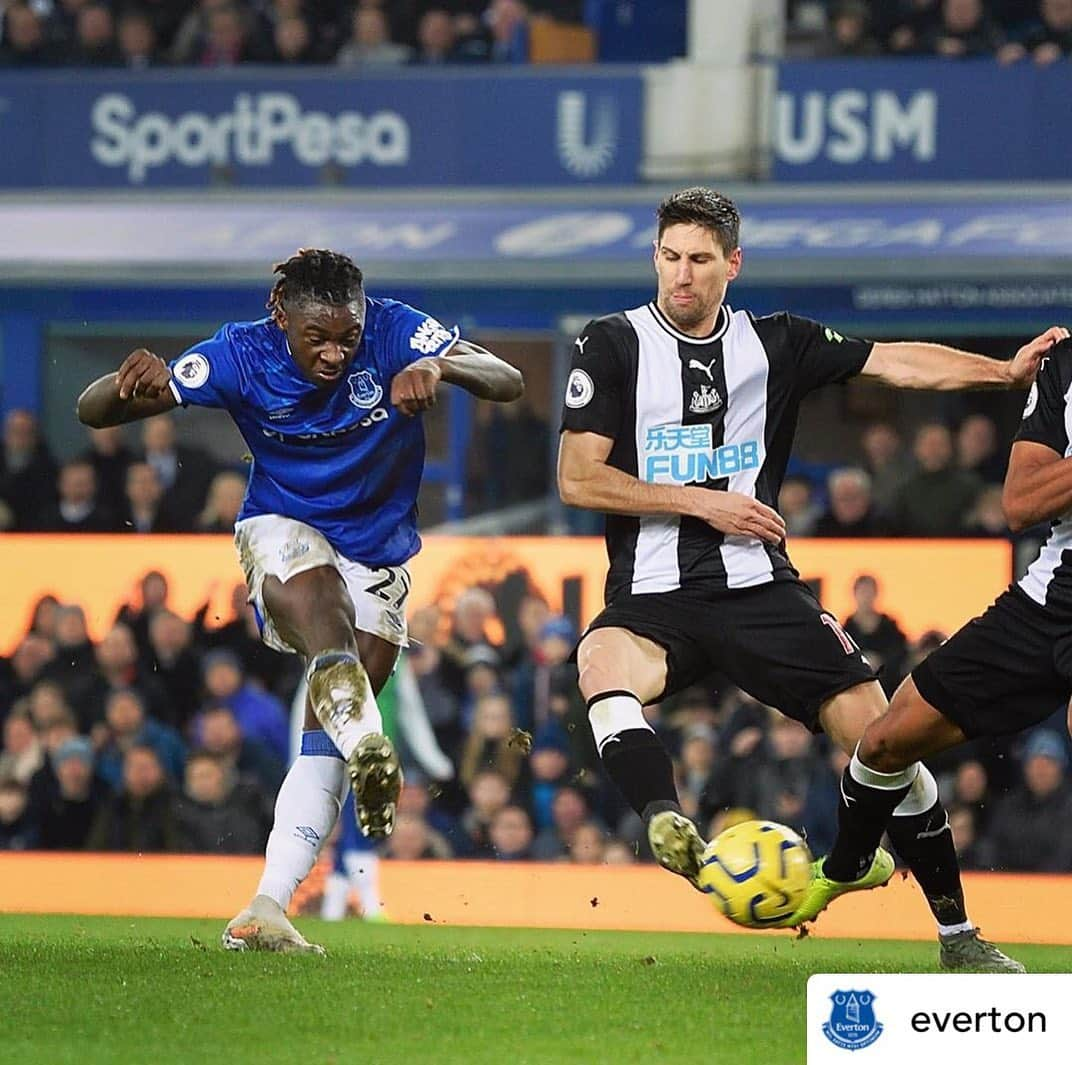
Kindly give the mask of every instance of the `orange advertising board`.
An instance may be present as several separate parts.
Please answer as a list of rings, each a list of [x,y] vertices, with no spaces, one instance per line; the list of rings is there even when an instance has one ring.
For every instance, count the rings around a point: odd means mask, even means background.
[[[750,931],[737,927],[715,913],[709,899],[655,866],[607,866],[518,862],[388,861],[380,863],[381,892],[386,913],[394,923],[687,932],[793,936],[796,932]],[[255,889],[263,864],[260,858],[202,856],[0,853],[0,912],[228,918],[245,906]],[[1072,944],[1072,928],[1052,916],[1062,911],[1072,884],[1072,876],[968,873],[963,876],[974,919],[994,941]],[[917,886],[896,876],[884,890],[851,895],[838,901],[814,926],[816,936],[832,938],[934,939],[934,926]]]
[[[0,652],[8,654],[26,630],[34,603],[47,592],[84,607],[94,639],[106,632],[121,605],[136,600],[138,580],[149,570],[159,570],[169,579],[171,608],[188,617],[209,600],[209,627],[229,619],[231,590],[242,578],[231,539],[225,536],[114,536],[6,535],[0,538]],[[1011,547],[1003,541],[799,540],[791,545],[791,557],[805,579],[816,582],[826,607],[840,618],[852,612],[852,581],[861,573],[875,574],[882,586],[881,606],[896,617],[911,638],[933,627],[950,632],[987,606],[1007,586],[1011,570]],[[414,578],[410,610],[435,602],[449,611],[459,590],[474,585],[540,592],[555,610],[574,607],[585,623],[600,610],[607,561],[601,538],[539,537],[466,538],[427,537],[422,552],[409,564]]]

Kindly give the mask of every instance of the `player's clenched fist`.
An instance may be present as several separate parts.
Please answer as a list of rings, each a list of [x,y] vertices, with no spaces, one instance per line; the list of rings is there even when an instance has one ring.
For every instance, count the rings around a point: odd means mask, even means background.
[[[728,535],[752,537],[775,545],[786,538],[785,522],[776,511],[754,498],[740,493],[703,489],[689,489],[691,500],[695,508],[694,514],[716,529]]]
[[[1043,359],[1053,346],[1069,336],[1069,330],[1063,327],[1051,327],[1018,350],[1015,356],[1009,363],[1009,377],[1011,388],[1028,388],[1034,380]]]
[[[391,388],[391,403],[407,416],[411,416],[427,410],[436,404],[436,390],[442,375],[437,359],[431,357],[417,360],[393,377]]]
[[[156,398],[168,389],[171,378],[171,372],[164,360],[144,348],[139,348],[129,354],[117,372],[116,379],[120,399],[124,400],[135,397]]]

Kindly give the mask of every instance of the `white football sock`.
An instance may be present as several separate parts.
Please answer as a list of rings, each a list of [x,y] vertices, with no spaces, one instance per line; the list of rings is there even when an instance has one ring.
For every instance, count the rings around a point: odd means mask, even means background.
[[[330,750],[330,743],[322,731],[304,733],[302,747],[303,752],[294,762],[281,785],[276,801],[273,827],[267,843],[265,867],[257,892],[275,900],[285,911],[296,889],[313,868],[323,843],[335,825],[340,809],[339,792],[345,773],[345,763],[334,753],[308,753],[317,745]]]
[[[320,915],[324,920],[335,921],[341,921],[346,915],[350,886],[349,880],[343,873],[333,872],[326,881]]]
[[[314,708],[319,722],[344,759],[348,759],[357,744],[366,734],[382,732],[382,720],[368,676],[356,655],[343,651],[330,651],[316,656],[310,663],[305,677],[311,688],[314,676],[318,670],[332,668],[344,663],[350,667],[331,689],[331,701],[321,717],[321,708]],[[360,707],[353,706],[359,699]]]

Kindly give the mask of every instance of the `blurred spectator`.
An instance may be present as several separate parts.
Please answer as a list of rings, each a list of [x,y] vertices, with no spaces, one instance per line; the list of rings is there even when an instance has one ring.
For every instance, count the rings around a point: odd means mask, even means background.
[[[390,29],[386,14],[382,9],[357,7],[353,13],[351,25],[351,36],[338,52],[335,63],[342,66],[376,67],[400,65],[410,61],[414,52],[406,45],[393,42],[390,38]]]
[[[127,445],[123,428],[119,426],[88,430],[90,446],[78,457],[93,464],[100,499],[113,513],[120,514],[126,509],[127,469],[135,459],[133,453]]]
[[[30,411],[15,409],[8,413],[4,421],[3,448],[0,452],[0,497],[14,513],[16,529],[24,530],[37,528],[40,515],[55,501],[56,466],[46,443],[40,436],[36,418]],[[36,20],[29,9],[18,6],[8,10],[6,25],[10,34],[12,27],[12,11],[20,11],[16,22],[22,19],[23,10]]]
[[[210,705],[198,715],[194,723],[194,737],[202,749],[215,756],[225,765],[239,774],[256,780],[261,788],[270,796],[275,796],[285,772],[285,763],[274,756],[264,744],[244,736],[232,710],[224,705]]]
[[[923,50],[945,57],[958,58],[994,55],[1003,43],[1003,34],[988,14],[982,0],[942,0],[940,23],[923,38]]]
[[[894,618],[878,610],[876,604],[879,592],[878,582],[872,575],[861,575],[853,582],[854,611],[843,623],[845,631],[864,653],[871,664],[879,673],[880,682],[887,696],[891,696],[905,675],[905,667],[908,648],[907,639]]]
[[[459,780],[467,787],[481,770],[492,769],[501,774],[511,788],[516,785],[521,772],[524,754],[513,736],[513,719],[509,701],[504,695],[490,694],[478,700],[471,728],[462,751],[459,769]]]
[[[81,8],[77,14],[75,39],[72,46],[64,57],[64,64],[76,67],[108,67],[120,65],[120,57],[115,38],[115,28],[111,10],[102,3],[89,3]]]
[[[55,637],[56,620],[60,604],[55,596],[50,594],[45,594],[38,599],[33,608],[28,629],[29,633],[41,635],[51,640]]]
[[[48,663],[55,657],[55,647],[51,640],[43,636],[30,632],[20,641],[10,658],[0,660],[0,711],[11,705],[17,700],[29,694]]]
[[[979,840],[975,816],[970,808],[955,806],[948,810],[948,820],[960,868],[967,871],[991,869],[991,859],[986,844]]]
[[[494,816],[489,829],[490,841],[496,858],[500,860],[528,860],[531,856],[531,847],[534,839],[532,823],[528,813],[522,806],[510,805],[502,808]]]
[[[466,672],[472,661],[469,652],[477,646],[493,650],[487,636],[487,629],[496,618],[496,607],[494,599],[485,588],[473,587],[461,592],[456,601],[451,635],[442,650],[440,672],[443,683],[460,699],[466,695]]]
[[[205,689],[209,700],[216,705],[223,704],[232,710],[243,735],[263,743],[273,755],[286,764],[289,760],[290,739],[287,712],[280,700],[249,682],[246,677],[240,660],[232,652],[225,650],[213,650],[204,657],[202,669]]]
[[[0,782],[0,851],[20,851],[37,849],[39,843],[39,830],[29,806],[29,799],[26,787],[14,779]]]
[[[883,535],[885,530],[874,509],[871,493],[871,479],[864,470],[850,467],[833,471],[828,480],[829,508],[817,522],[813,535],[824,537],[848,537],[859,538]]]
[[[324,57],[318,52],[308,21],[300,15],[285,17],[276,22],[272,35],[275,61],[283,64],[302,65],[322,62]]]
[[[701,799],[715,764],[716,752],[715,744],[716,736],[713,728],[704,724],[693,724],[684,731],[680,754],[679,792],[683,809],[688,816],[695,817],[698,813]]]
[[[491,32],[492,40],[490,57],[493,62],[514,64],[527,63],[529,59],[529,14],[527,6],[522,0],[492,0],[484,16]]]
[[[205,751],[195,751],[186,764],[184,793],[176,802],[175,818],[181,849],[194,853],[258,854],[263,851],[271,825],[271,806],[257,789],[235,777],[233,773],[219,758]]]
[[[627,865],[634,864],[637,860],[637,854],[626,842],[612,837],[608,840],[604,849],[604,864],[611,865]]]
[[[450,685],[442,670],[442,652],[434,643],[439,615],[438,608],[431,606],[417,611],[409,621],[410,647],[406,653],[427,717],[439,746],[447,752],[454,752],[460,747],[464,737],[460,716],[460,698]]]
[[[102,806],[109,800],[108,786],[94,774],[94,758],[92,746],[86,738],[79,736],[64,742],[53,754],[51,758],[56,778],[56,789],[48,794],[43,804],[35,810],[40,826],[40,845],[43,849],[71,851],[84,849],[94,822]]]
[[[532,847],[533,857],[538,860],[555,860],[568,855],[577,831],[591,816],[587,797],[578,787],[564,786],[557,791],[552,804],[552,824],[539,833]]]
[[[826,780],[828,772],[821,756],[815,748],[812,734],[804,725],[780,714],[772,715],[765,754],[756,767],[752,805],[762,817],[790,825],[805,828],[805,813],[810,793]]]
[[[931,422],[917,430],[914,447],[918,470],[901,488],[895,501],[893,515],[897,527],[906,535],[941,537],[958,535],[962,530],[964,517],[974,503],[982,488],[978,475],[957,469],[953,464],[953,449],[951,432],[943,425]]]
[[[221,533],[233,535],[235,525],[245,497],[248,480],[240,474],[230,471],[222,471],[213,478],[210,484],[205,505],[196,519],[194,531],[204,533]]]
[[[606,842],[606,835],[603,829],[596,823],[589,821],[578,826],[574,832],[568,856],[570,861],[577,864],[603,864]]]
[[[1017,39],[1003,46],[998,54],[999,61],[1006,63],[1016,62],[1028,56],[1039,66],[1049,65],[1072,54],[1072,0],[1041,0],[1038,7],[1039,21],[1028,27]]]
[[[134,462],[128,467],[125,486],[124,514],[123,528],[127,531],[142,533],[171,533],[183,530],[178,518],[172,511],[155,468],[147,462]]]
[[[550,430],[547,419],[534,410],[529,400],[522,399],[508,404],[480,404],[477,409],[476,426],[467,459],[467,493],[474,506],[489,509],[540,499],[547,495],[549,490]],[[525,461],[508,466],[496,458],[505,454],[525,456]]]
[[[51,65],[57,57],[48,39],[45,24],[29,4],[16,2],[8,5],[3,11],[3,36],[0,40],[0,67],[42,67]]]
[[[40,530],[50,532],[114,532],[120,529],[117,516],[98,500],[96,478],[92,464],[81,459],[75,459],[65,463],[60,469],[58,483],[58,501],[47,506],[41,511],[37,524]]]
[[[58,715],[52,719],[48,725],[37,730],[46,755],[40,769],[32,776],[29,785],[30,805],[35,810],[42,809],[55,798],[59,791],[58,778],[55,771],[54,758],[57,751],[69,740],[80,737],[73,713],[64,707]]]
[[[469,806],[461,818],[458,852],[459,857],[488,858],[494,857],[490,837],[490,827],[495,817],[510,801],[510,784],[504,775],[495,769],[485,769],[476,773],[467,787]]]
[[[140,9],[128,9],[120,16],[117,32],[117,38],[121,65],[134,70],[146,69],[157,65],[159,61],[157,29],[151,16]],[[95,432],[106,432],[109,430],[98,430]]]
[[[46,667],[43,674],[60,685],[66,700],[81,716],[82,724],[87,727],[93,722],[85,716],[85,706],[94,688],[95,648],[89,637],[85,615],[81,605],[64,605],[57,608],[54,642],[56,650],[55,656]]]
[[[166,605],[169,592],[167,578],[160,571],[153,570],[146,573],[139,582],[139,601],[135,603],[126,603],[119,610],[116,617],[116,623],[121,623],[128,627],[133,635],[140,655],[148,657],[151,652],[149,633],[150,622],[156,611]]]
[[[98,773],[105,782],[117,790],[120,786],[126,753],[134,747],[146,747],[153,750],[169,780],[176,783],[182,779],[185,756],[185,749],[179,734],[174,730],[147,717],[143,700],[137,692],[131,689],[120,689],[112,692],[107,699],[105,713],[106,733],[98,754]]]
[[[12,710],[3,721],[3,745],[0,749],[0,782],[12,780],[27,786],[33,775],[43,766],[44,752],[28,712]]]
[[[814,499],[811,482],[807,478],[799,476],[790,476],[785,479],[779,493],[778,510],[786,523],[788,535],[804,537],[813,535],[817,522],[824,511]]]
[[[43,678],[34,685],[26,704],[29,715],[36,731],[43,735],[49,727],[59,721],[70,720],[77,726],[75,714],[66,699],[62,686],[54,680]]]
[[[914,472],[913,465],[904,453],[900,434],[888,422],[876,422],[867,427],[862,434],[861,444],[865,455],[864,467],[871,476],[871,495],[880,514],[885,515],[892,509],[902,485]]]
[[[439,65],[453,62],[456,34],[452,17],[444,8],[434,8],[425,12],[419,21],[417,33],[418,49],[412,60],[416,65]]]
[[[195,64],[204,67],[229,67],[249,62],[264,62],[271,58],[268,49],[252,30],[247,12],[238,6],[227,4],[211,8],[208,12],[204,39],[195,57]],[[144,424],[151,425],[158,419],[151,419]],[[198,507],[204,496],[203,492],[197,502]],[[147,454],[149,449],[146,442]]]
[[[217,471],[217,465],[206,452],[198,448],[185,445],[177,446],[174,418],[167,413],[145,420],[142,429],[142,442],[145,460],[155,468],[172,510],[184,527],[188,529],[194,517],[204,506],[210,484]],[[242,21],[236,9],[227,7],[224,21]]]
[[[398,815],[393,833],[384,846],[385,856],[399,860],[447,859],[453,857],[449,844],[422,819],[411,814]]]
[[[973,758],[960,764],[956,771],[953,784],[953,793],[951,801],[946,803],[947,807],[955,806],[971,811],[973,818],[973,824],[979,834],[985,834],[991,816],[993,805],[988,799],[989,780],[987,772],[982,763]]]
[[[998,801],[986,837],[987,843],[992,846],[996,866],[1011,871],[1046,872],[1072,872],[1072,788],[1064,777],[1069,763],[1065,742],[1051,730],[1039,729],[1029,734],[1024,746],[1023,761],[1023,785]]]
[[[576,664],[570,661],[570,655],[577,642],[578,634],[572,620],[562,615],[548,617],[541,627],[538,640],[530,659],[521,663],[514,674],[518,708],[518,725],[527,730],[541,730],[553,723],[568,733],[588,724],[586,712],[578,695],[578,676]],[[585,728],[580,735],[573,735],[578,747],[572,758],[579,766],[586,763],[587,747],[581,745]]]
[[[1003,488],[999,485],[991,485],[983,489],[965,518],[964,529],[965,534],[974,537],[990,537],[1007,538],[1011,536],[1003,506]]]
[[[998,446],[997,429],[992,419],[983,414],[971,414],[961,422],[956,435],[957,464],[960,469],[976,474],[985,484],[1002,485],[1007,467],[1007,457]]]
[[[153,675],[166,692],[174,714],[174,723],[182,730],[197,710],[200,692],[200,660],[192,645],[190,624],[172,611],[162,608],[155,612],[150,622],[149,635],[151,656],[150,661]]]
[[[248,591],[245,583],[237,583],[233,586],[231,598],[233,616],[222,626],[204,635],[204,642],[208,647],[231,650],[239,659],[247,675],[257,679],[268,691],[289,695],[280,691],[281,680],[293,666],[295,656],[283,654],[267,647],[261,639],[254,609],[247,599]]]
[[[882,48],[870,31],[870,10],[865,0],[841,0],[830,13],[827,38],[819,45],[818,54],[828,58],[870,57],[880,54]]]
[[[106,802],[97,815],[88,839],[88,848],[92,850],[143,853],[172,852],[180,850],[180,840],[175,819],[174,798],[155,750],[148,747],[133,747],[127,751],[123,759],[122,790]]]
[[[163,723],[173,724],[177,723],[177,712],[171,704],[166,690],[141,662],[131,628],[121,623],[116,623],[97,645],[95,653],[97,669],[90,694],[81,710],[85,720],[90,723],[104,720],[107,702],[112,692],[121,689],[135,689],[144,704],[147,715]]]

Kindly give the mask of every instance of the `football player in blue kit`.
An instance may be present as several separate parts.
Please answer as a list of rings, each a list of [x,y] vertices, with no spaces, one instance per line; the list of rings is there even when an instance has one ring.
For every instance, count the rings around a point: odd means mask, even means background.
[[[294,891],[311,869],[336,820],[347,791],[352,789],[360,830],[373,839],[391,834],[402,777],[397,755],[383,728],[374,696],[386,681],[406,640],[405,601],[411,584],[405,564],[419,549],[416,503],[426,453],[421,413],[434,405],[440,382],[456,385],[487,401],[510,402],[523,395],[520,371],[404,303],[365,296],[362,273],[349,257],[328,250],[304,249],[273,269],[278,276],[261,321],[230,323],[170,363],[142,347],[129,354],[118,370],[92,383],[77,401],[80,421],[95,428],[122,424],[189,404],[226,409],[253,453],[247,492],[235,529],[235,541],[264,641],[270,647],[303,655],[310,696],[301,749],[279,791],[262,880],[250,905],[228,924],[222,939],[228,949],[323,953],[292,926],[284,914]]]

